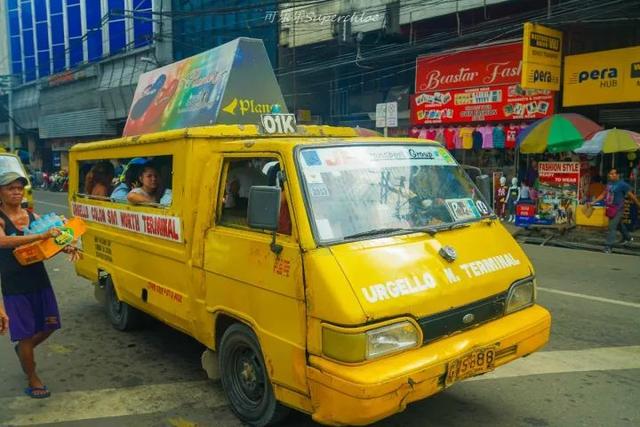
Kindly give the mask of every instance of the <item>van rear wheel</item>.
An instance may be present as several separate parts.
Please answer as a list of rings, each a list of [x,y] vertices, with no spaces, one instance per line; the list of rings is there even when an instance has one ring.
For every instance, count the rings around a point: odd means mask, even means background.
[[[140,325],[142,318],[141,312],[124,302],[119,300],[114,288],[112,279],[109,276],[106,280],[106,298],[105,305],[107,316],[114,328],[121,331],[125,331],[135,329]]]
[[[230,326],[224,333],[220,343],[219,363],[221,376],[221,383],[234,413],[243,421],[250,425],[259,427],[276,424],[284,419],[289,414],[289,409],[283,406],[276,401],[272,386],[269,379],[258,340],[252,330],[243,324],[236,323]]]

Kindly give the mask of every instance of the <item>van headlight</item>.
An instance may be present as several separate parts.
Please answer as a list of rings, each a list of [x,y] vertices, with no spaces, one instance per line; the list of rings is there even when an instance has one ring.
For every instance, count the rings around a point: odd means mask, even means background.
[[[526,280],[514,283],[509,290],[505,306],[505,315],[522,309],[532,305],[535,303],[536,298],[535,279],[526,279]]]
[[[354,331],[344,328],[331,327],[326,325],[323,327],[322,336],[323,353],[333,359],[350,363],[355,363],[370,360],[418,346],[420,337],[417,327],[411,322],[407,320],[373,328],[365,329],[359,328]]]

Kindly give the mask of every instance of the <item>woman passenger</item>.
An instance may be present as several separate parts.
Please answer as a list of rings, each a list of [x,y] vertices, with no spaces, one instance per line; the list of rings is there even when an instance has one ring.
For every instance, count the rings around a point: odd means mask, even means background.
[[[145,165],[138,177],[138,181],[140,182],[140,186],[131,190],[127,196],[127,200],[131,203],[135,204],[150,203],[159,203],[164,193],[164,191],[159,174],[155,166],[149,165]]]
[[[114,175],[114,167],[112,163],[108,161],[100,161],[95,164],[87,174],[85,178],[85,184],[84,193],[93,196],[109,197],[111,190],[111,185]]]

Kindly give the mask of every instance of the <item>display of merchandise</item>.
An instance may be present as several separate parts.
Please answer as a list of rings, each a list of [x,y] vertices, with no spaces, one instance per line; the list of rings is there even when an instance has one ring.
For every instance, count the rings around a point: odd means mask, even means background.
[[[465,149],[472,149],[473,147],[473,139],[472,135],[474,130],[470,127],[465,127],[461,128],[459,133],[462,143],[462,148]]]
[[[483,141],[483,136],[481,132],[477,129],[474,129],[472,134],[473,142],[473,150],[475,151],[479,151],[482,149]]]
[[[508,219],[509,222],[514,222],[515,220],[516,209],[516,205],[520,198],[520,188],[518,185],[518,180],[515,176],[511,181],[511,185],[508,190],[507,194],[506,203],[509,216]]]
[[[436,133],[434,138],[433,139],[442,144],[444,144],[444,129],[443,127],[439,127],[436,129]]]
[[[500,184],[495,190],[494,201],[495,199],[495,211],[498,216],[501,220],[504,219],[505,213],[506,197],[507,199],[508,188],[506,185],[506,177],[502,176],[500,179]]]
[[[432,128],[430,128],[426,130],[426,139],[432,140],[436,140],[436,133],[437,135],[436,129]]]
[[[518,125],[511,124],[506,128],[505,147],[507,149],[515,149],[516,145],[516,139],[521,129],[522,128]]]
[[[480,132],[482,136],[482,149],[492,149],[493,147],[493,127],[492,127],[488,125],[484,125],[486,126],[479,127],[477,128],[478,132]]]
[[[39,234],[46,232],[52,228],[64,226],[64,217],[59,216],[54,213],[49,213],[44,215],[30,224],[29,227],[25,227],[23,230],[24,235],[28,235]]]
[[[497,125],[499,126],[494,127],[492,132],[493,142],[493,147],[497,149],[504,149],[505,147],[505,133],[503,129],[502,125]]]
[[[458,135],[458,130],[452,127],[449,127],[444,130],[444,134],[445,146],[448,150],[454,150],[455,148],[455,140],[457,133]]]

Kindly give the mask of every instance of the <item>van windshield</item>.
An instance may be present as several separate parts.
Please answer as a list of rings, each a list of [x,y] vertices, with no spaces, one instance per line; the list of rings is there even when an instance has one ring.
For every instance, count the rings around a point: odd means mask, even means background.
[[[299,151],[297,162],[300,168],[307,205],[317,240],[322,243],[343,241],[368,236],[378,236],[395,232],[399,233],[420,230],[435,232],[490,216],[492,212],[478,190],[447,150],[437,146],[415,145],[351,145],[340,146],[304,148]]]
[[[6,172],[13,172],[17,173],[21,176],[26,178],[24,170],[20,162],[17,157],[5,155],[0,155],[0,170]]]

